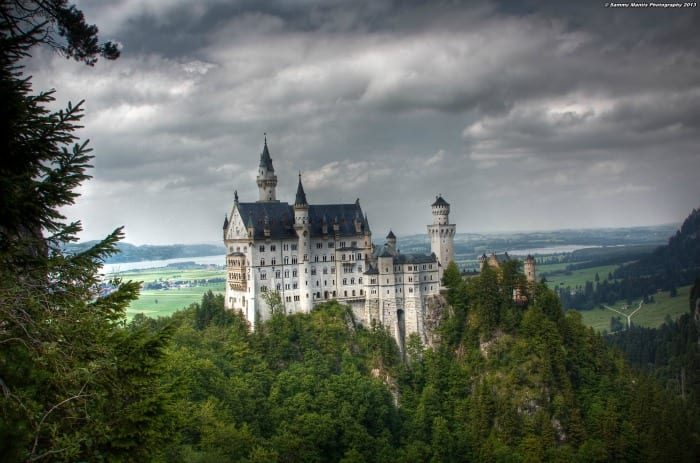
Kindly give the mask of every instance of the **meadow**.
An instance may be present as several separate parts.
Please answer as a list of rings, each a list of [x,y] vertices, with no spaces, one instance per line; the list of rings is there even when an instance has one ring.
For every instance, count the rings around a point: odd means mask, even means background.
[[[636,325],[653,328],[662,325],[666,318],[675,319],[689,310],[689,295],[691,286],[678,287],[678,296],[671,298],[668,292],[654,294],[654,302],[644,304],[640,310],[631,318],[631,322]],[[586,311],[580,311],[585,324],[597,331],[610,331],[612,317],[619,316],[623,324],[627,324],[626,318],[610,310],[600,307]],[[637,309],[639,301],[635,301],[629,307],[622,300],[610,307],[628,315]]]
[[[144,283],[163,282],[190,282],[187,286],[174,286],[167,289],[142,289],[138,300],[132,302],[127,311],[127,316],[130,320],[136,313],[142,313],[148,317],[155,318],[170,315],[176,311],[186,307],[195,302],[199,302],[206,291],[211,290],[216,293],[223,293],[225,289],[225,282],[207,283],[203,282],[212,278],[225,278],[225,270],[221,269],[201,268],[181,268],[165,267],[140,270],[132,270],[121,272],[117,275],[125,281],[132,280]]]

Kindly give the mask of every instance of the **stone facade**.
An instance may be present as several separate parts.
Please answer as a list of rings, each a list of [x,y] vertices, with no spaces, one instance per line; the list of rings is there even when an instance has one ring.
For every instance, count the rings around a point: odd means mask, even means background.
[[[260,295],[266,291],[278,291],[286,313],[309,312],[315,304],[334,299],[351,307],[358,321],[368,326],[376,322],[388,328],[402,349],[408,336],[413,333],[418,334],[424,343],[430,343],[428,307],[441,305],[433,300],[439,297],[442,271],[454,257],[453,243],[456,226],[449,223],[449,205],[440,195],[433,204],[433,224],[427,225],[431,240],[431,255],[403,254],[397,248],[395,235],[390,231],[383,246],[373,246],[369,222],[357,199],[353,204],[308,204],[300,173],[294,205],[276,200],[277,179],[266,140],[260,158],[257,180],[259,195],[257,202],[240,202],[236,191],[232,208],[224,220],[223,237],[227,253],[226,263],[227,279],[225,300],[228,308],[242,311],[254,330],[258,322],[272,317],[271,311]]]

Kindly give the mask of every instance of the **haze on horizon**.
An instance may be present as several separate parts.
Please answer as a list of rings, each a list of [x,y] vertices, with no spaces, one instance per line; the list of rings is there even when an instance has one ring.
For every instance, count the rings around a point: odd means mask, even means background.
[[[384,236],[391,229],[399,236],[424,233],[434,196],[441,193],[452,206],[451,218],[459,233],[610,227],[680,223],[700,201],[700,24],[698,8],[664,9],[610,9],[601,2],[411,2],[387,1],[345,2],[275,0],[267,2],[237,1],[88,0],[76,2],[103,38],[123,43],[122,58],[90,68],[42,50],[26,64],[36,92],[56,87],[57,107],[86,98],[83,138],[90,138],[96,159],[77,204],[66,211],[70,219],[82,219],[85,239],[98,239],[121,224],[126,226],[126,241],[134,244],[215,243],[221,240],[221,226],[237,189],[241,201],[257,201],[256,171],[265,131],[278,179],[278,200],[292,202],[300,170],[309,203],[354,202],[358,197],[376,236]]]

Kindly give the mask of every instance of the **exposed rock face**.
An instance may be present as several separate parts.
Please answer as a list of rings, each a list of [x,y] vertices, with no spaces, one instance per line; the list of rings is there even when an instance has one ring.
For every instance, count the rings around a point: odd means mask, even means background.
[[[423,338],[426,344],[426,347],[433,348],[437,348],[440,344],[441,339],[437,331],[437,329],[441,326],[444,319],[450,309],[446,300],[442,295],[435,295],[427,297],[424,315],[424,321],[423,325],[424,329]]]

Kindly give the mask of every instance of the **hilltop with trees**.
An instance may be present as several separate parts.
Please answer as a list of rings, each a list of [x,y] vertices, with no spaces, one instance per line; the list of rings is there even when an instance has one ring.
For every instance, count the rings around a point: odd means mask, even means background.
[[[88,179],[89,148],[74,135],[82,116],[80,103],[56,112],[48,110],[52,92],[35,94],[19,63],[36,46],[44,44],[92,66],[100,55],[112,59],[119,53],[113,44],[98,45],[97,28],[86,23],[80,11],[62,1],[0,1],[0,92],[3,96],[0,177],[0,454],[1,461],[140,461],[187,462],[338,461],[342,462],[563,461],[697,461],[700,450],[696,383],[680,390],[664,388],[654,377],[636,372],[573,312],[564,313],[557,295],[542,284],[526,285],[515,261],[463,281],[454,264],[444,273],[450,307],[443,316],[435,348],[425,348],[417,338],[410,339],[403,354],[382,326],[362,327],[353,320],[352,311],[334,301],[320,305],[308,314],[275,313],[253,333],[240,313],[225,310],[222,296],[207,292],[200,303],[156,321],[140,315],[127,325],[124,310],[138,295],[138,283],[115,281],[115,292],[98,298],[98,266],[117,250],[120,228],[82,252],[65,253],[66,244],[75,241],[81,224],[66,222],[59,209],[74,202],[78,184]],[[697,333],[688,332],[687,349],[697,349]],[[517,287],[523,296],[517,304],[511,296]]]

